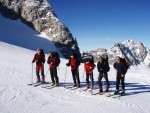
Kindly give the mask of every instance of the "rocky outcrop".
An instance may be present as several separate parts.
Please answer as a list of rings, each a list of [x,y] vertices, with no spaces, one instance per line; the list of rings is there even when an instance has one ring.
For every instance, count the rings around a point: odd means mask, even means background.
[[[122,43],[116,43],[114,46],[114,47],[107,49],[103,49],[101,48],[94,51],[88,51],[83,53],[86,54],[92,54],[95,58],[95,62],[97,62],[98,61],[100,56],[107,56],[108,54],[109,61],[111,64],[115,62],[115,57],[118,56],[124,56],[131,65],[136,65],[140,64],[140,63],[145,61],[147,55],[148,58],[149,49],[142,43],[134,40],[127,40]]]
[[[36,30],[36,31],[45,33],[51,40],[55,42],[56,46],[56,47],[60,48],[60,51],[65,55],[63,56],[68,57],[69,53],[73,50],[75,52],[80,55],[80,52],[76,41],[73,37],[69,30],[58,18],[54,12],[51,6],[47,1],[48,0],[0,0],[0,12],[6,17],[14,20],[19,19],[20,19],[26,24]]]

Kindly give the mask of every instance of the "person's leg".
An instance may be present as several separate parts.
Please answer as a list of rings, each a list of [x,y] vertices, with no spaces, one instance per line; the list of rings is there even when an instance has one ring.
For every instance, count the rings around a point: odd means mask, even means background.
[[[106,82],[106,92],[109,91],[109,87],[110,83],[109,85],[108,75],[106,71],[104,74],[104,78]]]
[[[50,74],[52,82],[52,85],[55,85],[54,75],[53,68],[50,68]]]
[[[125,93],[125,81],[124,83],[125,79],[125,75],[124,77],[121,77],[121,81],[122,89],[122,93]]]
[[[36,66],[36,73],[37,79],[37,83],[40,82],[41,82],[40,76],[39,73],[39,68],[40,67]]]
[[[86,73],[86,79],[87,87],[89,87],[89,74]]]
[[[57,73],[57,68],[53,68],[53,70],[55,81],[55,85],[58,86],[59,84],[59,79]]]
[[[44,66],[40,67],[42,79],[42,82],[45,82],[45,78],[44,71],[44,67],[42,67]]]
[[[91,86],[92,91],[93,89],[93,85],[94,77],[93,79],[93,74],[94,73],[90,74]]]
[[[116,91],[115,92],[116,94],[119,93],[119,89],[120,81],[121,74],[117,73],[116,80]]]
[[[74,87],[77,86],[76,81],[76,70],[72,69],[71,72],[72,70],[72,74],[74,85],[73,84]]]
[[[79,70],[77,68],[76,73],[76,79],[78,83],[77,86],[80,87],[80,79],[79,74]]]
[[[102,92],[103,90],[101,81],[103,77],[103,75],[104,74],[100,73],[99,72],[98,83],[100,90],[98,91]]]

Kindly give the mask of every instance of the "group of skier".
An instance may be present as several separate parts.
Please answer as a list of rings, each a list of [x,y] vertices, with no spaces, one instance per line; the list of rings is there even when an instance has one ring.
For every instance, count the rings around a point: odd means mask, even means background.
[[[98,81],[99,89],[99,93],[106,92],[110,91],[109,90],[110,83],[109,82],[108,76],[107,72],[108,73],[110,69],[108,61],[108,58],[106,59],[101,56],[97,64],[97,69],[99,73]],[[125,59],[118,56],[117,55],[114,65],[113,65],[116,70],[116,92],[115,90],[114,94],[119,94],[119,88],[120,82],[121,80],[122,90],[121,94],[125,94],[125,85],[124,81],[125,79],[125,75],[129,66],[129,65]],[[58,53],[56,52],[48,52],[49,56],[47,60],[48,66],[49,64],[50,74],[52,82],[51,86],[59,86],[59,79],[57,73],[57,67],[58,67],[60,63],[60,59]],[[44,68],[45,59],[45,55],[43,51],[44,50],[39,48],[38,47],[37,52],[34,56],[32,63],[36,62],[36,69],[37,83],[40,82],[45,83]],[[65,65],[71,67],[72,76],[74,84],[73,87],[81,88],[80,82],[79,71],[80,62],[77,55],[75,54],[70,54],[70,57],[68,63]],[[88,58],[84,60],[84,68],[86,75],[86,79],[87,89],[89,89],[93,90],[94,80],[93,74],[93,70],[96,66],[93,60]],[[104,78],[106,82],[106,89],[107,90],[103,91],[102,82],[102,78]],[[41,80],[40,77],[40,71],[41,73]],[[90,82],[89,80],[90,78]]]

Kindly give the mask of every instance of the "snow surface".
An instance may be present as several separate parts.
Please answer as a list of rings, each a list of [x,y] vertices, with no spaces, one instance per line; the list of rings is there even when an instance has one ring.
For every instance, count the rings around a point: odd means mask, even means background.
[[[83,91],[86,85],[85,82],[85,75],[82,63],[80,66],[80,76],[82,88],[75,90],[66,89],[63,87],[59,87],[51,89],[45,89],[40,86],[36,87],[26,85],[32,81],[32,67],[31,62],[33,57],[36,52],[36,48],[40,46],[46,51],[51,50],[57,50],[52,42],[42,35],[29,28],[23,24],[19,21],[12,21],[4,18],[0,16],[0,63],[0,113],[150,113],[150,109],[149,105],[150,99],[150,73],[149,68],[143,65],[136,67],[131,67],[126,76],[126,91],[127,95],[123,97],[117,98],[106,97],[106,95],[92,95],[87,91]],[[62,85],[64,85],[64,80],[65,82],[67,86],[72,86],[72,76],[70,70],[70,68],[66,68],[65,64],[69,61],[62,58],[61,57],[61,61],[58,72],[59,80]],[[115,83],[116,73],[112,66],[110,66],[111,68],[108,74],[110,82],[110,90],[115,90]],[[45,74],[47,82],[51,82],[50,75],[48,71],[48,66],[49,65],[45,64]],[[98,75],[97,68],[94,71],[94,78],[97,82]],[[33,73],[34,71],[33,82],[37,81],[36,80],[35,71],[35,63],[33,66],[34,68]],[[99,90],[97,84],[95,84],[93,92],[97,92]],[[48,57],[46,54],[46,60]],[[103,86],[105,83],[103,81]],[[65,80],[66,76],[66,82]]]
[[[26,25],[24,24],[19,20],[14,21],[9,19],[4,18],[0,13],[0,41],[15,45],[23,47],[28,49],[35,50],[38,48],[43,48],[47,54],[48,51],[58,51],[53,42],[49,40],[51,39],[49,38],[43,33],[39,33],[30,28]]]
[[[0,69],[1,67],[0,74],[0,113],[59,113],[57,112],[66,113],[100,113],[98,112],[105,113],[150,113],[149,100],[150,102],[150,76],[148,68],[143,66],[139,67],[132,67],[129,71],[126,76],[126,90],[127,96],[122,97],[114,99],[110,97],[106,97],[106,95],[99,96],[99,95],[94,96],[89,93],[91,92],[86,91],[82,91],[85,86],[85,77],[83,69],[83,63],[80,67],[80,75],[81,83],[83,87],[80,89],[74,90],[66,89],[61,87],[50,89],[41,88],[41,86],[35,87],[26,85],[32,81],[31,77],[32,70],[31,61],[35,52],[35,51],[28,50],[23,48],[12,45],[6,43],[0,42],[0,49],[1,47],[0,56],[0,63],[1,61]],[[59,67],[58,74],[61,83],[63,85],[66,74],[66,85],[72,85],[72,78],[70,68],[67,68],[67,76],[66,73],[66,67],[65,65],[68,61],[64,59],[61,59],[61,63]],[[111,65],[111,70],[109,73],[109,77],[111,86],[110,90],[115,90],[115,72]],[[48,67],[45,63],[45,71],[46,81],[51,82],[49,73],[47,73]],[[95,68],[94,73],[95,82],[97,80],[98,74]],[[97,83],[93,92],[97,92],[98,88]],[[36,79],[34,72],[34,83]],[[48,57],[46,54],[46,59]],[[35,64],[34,67],[35,68]]]

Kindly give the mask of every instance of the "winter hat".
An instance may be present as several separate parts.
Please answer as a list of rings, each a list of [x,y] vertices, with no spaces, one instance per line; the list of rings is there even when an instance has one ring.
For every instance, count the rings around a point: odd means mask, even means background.
[[[41,51],[41,49],[39,48],[37,48],[37,51]]]

